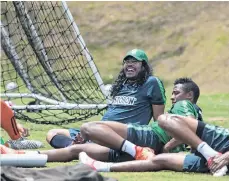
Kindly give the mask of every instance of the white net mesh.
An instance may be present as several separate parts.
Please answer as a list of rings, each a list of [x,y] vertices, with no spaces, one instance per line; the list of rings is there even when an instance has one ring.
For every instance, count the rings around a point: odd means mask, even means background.
[[[105,97],[103,93],[103,83],[97,70],[92,57],[89,52],[76,25],[72,19],[71,15],[64,2],[1,2],[1,95],[2,99],[13,101],[13,107],[16,112],[16,117],[34,122],[53,124],[59,124],[71,122],[84,119],[100,113],[105,107]]]

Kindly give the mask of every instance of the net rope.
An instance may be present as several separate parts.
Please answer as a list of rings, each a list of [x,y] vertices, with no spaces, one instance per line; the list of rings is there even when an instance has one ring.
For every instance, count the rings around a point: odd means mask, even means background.
[[[86,46],[82,47],[80,44],[80,33],[76,34],[73,24],[69,19],[66,9],[63,8],[62,2],[27,2],[9,2],[1,2],[1,93],[30,93],[37,94],[56,101],[71,104],[102,104],[106,103],[106,98],[101,90],[100,85],[96,79],[95,74],[99,74],[99,72],[93,72],[89,62],[93,60]],[[36,123],[47,124],[65,124],[86,119],[92,116],[100,114],[106,108],[82,109],[75,108],[73,109],[67,109],[51,110],[47,109],[37,110],[16,110],[16,117],[25,120]],[[16,98],[7,97],[5,100],[10,100],[16,105],[46,105],[47,103],[38,99],[22,97]],[[6,89],[6,85],[13,82],[18,86],[12,90]],[[87,59],[85,52],[89,54],[90,60]]]

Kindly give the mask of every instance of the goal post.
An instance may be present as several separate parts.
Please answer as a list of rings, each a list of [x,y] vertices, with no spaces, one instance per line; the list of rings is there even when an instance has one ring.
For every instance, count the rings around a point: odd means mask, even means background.
[[[107,106],[107,97],[105,87],[101,78],[98,70],[78,28],[65,1],[59,2],[18,1],[8,2],[1,2],[1,68],[1,99],[14,102],[12,107],[16,113],[16,117],[36,123],[53,124],[57,124],[68,123],[82,120],[101,113]],[[11,90],[6,88],[8,83],[16,83],[17,86]]]

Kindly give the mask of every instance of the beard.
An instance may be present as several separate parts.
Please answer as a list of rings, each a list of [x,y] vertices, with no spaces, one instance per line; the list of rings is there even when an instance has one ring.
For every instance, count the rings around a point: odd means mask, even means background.
[[[138,74],[132,77],[128,77],[128,79],[126,76],[126,79],[131,81],[132,83],[132,81],[136,82],[142,80],[144,77],[145,79],[145,70],[143,66],[140,71],[139,70]]]

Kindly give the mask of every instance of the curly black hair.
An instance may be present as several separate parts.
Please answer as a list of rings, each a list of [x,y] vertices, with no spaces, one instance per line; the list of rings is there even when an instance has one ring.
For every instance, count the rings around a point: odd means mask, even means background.
[[[152,67],[150,67],[148,63],[144,61],[143,60],[142,65],[143,69],[139,72],[137,79],[133,82],[132,83],[132,84],[143,85],[148,78],[148,77],[152,75],[153,70]],[[123,67],[119,74],[117,78],[113,84],[112,85],[111,92],[110,96],[114,98],[120,90],[121,89],[123,85],[127,80],[126,76],[124,72],[124,71]]]
[[[174,86],[178,84],[182,84],[183,85],[182,88],[185,92],[188,92],[192,91],[194,95],[193,99],[194,103],[196,103],[198,99],[200,94],[200,90],[197,84],[190,78],[185,77],[183,78],[179,78],[174,81]]]

